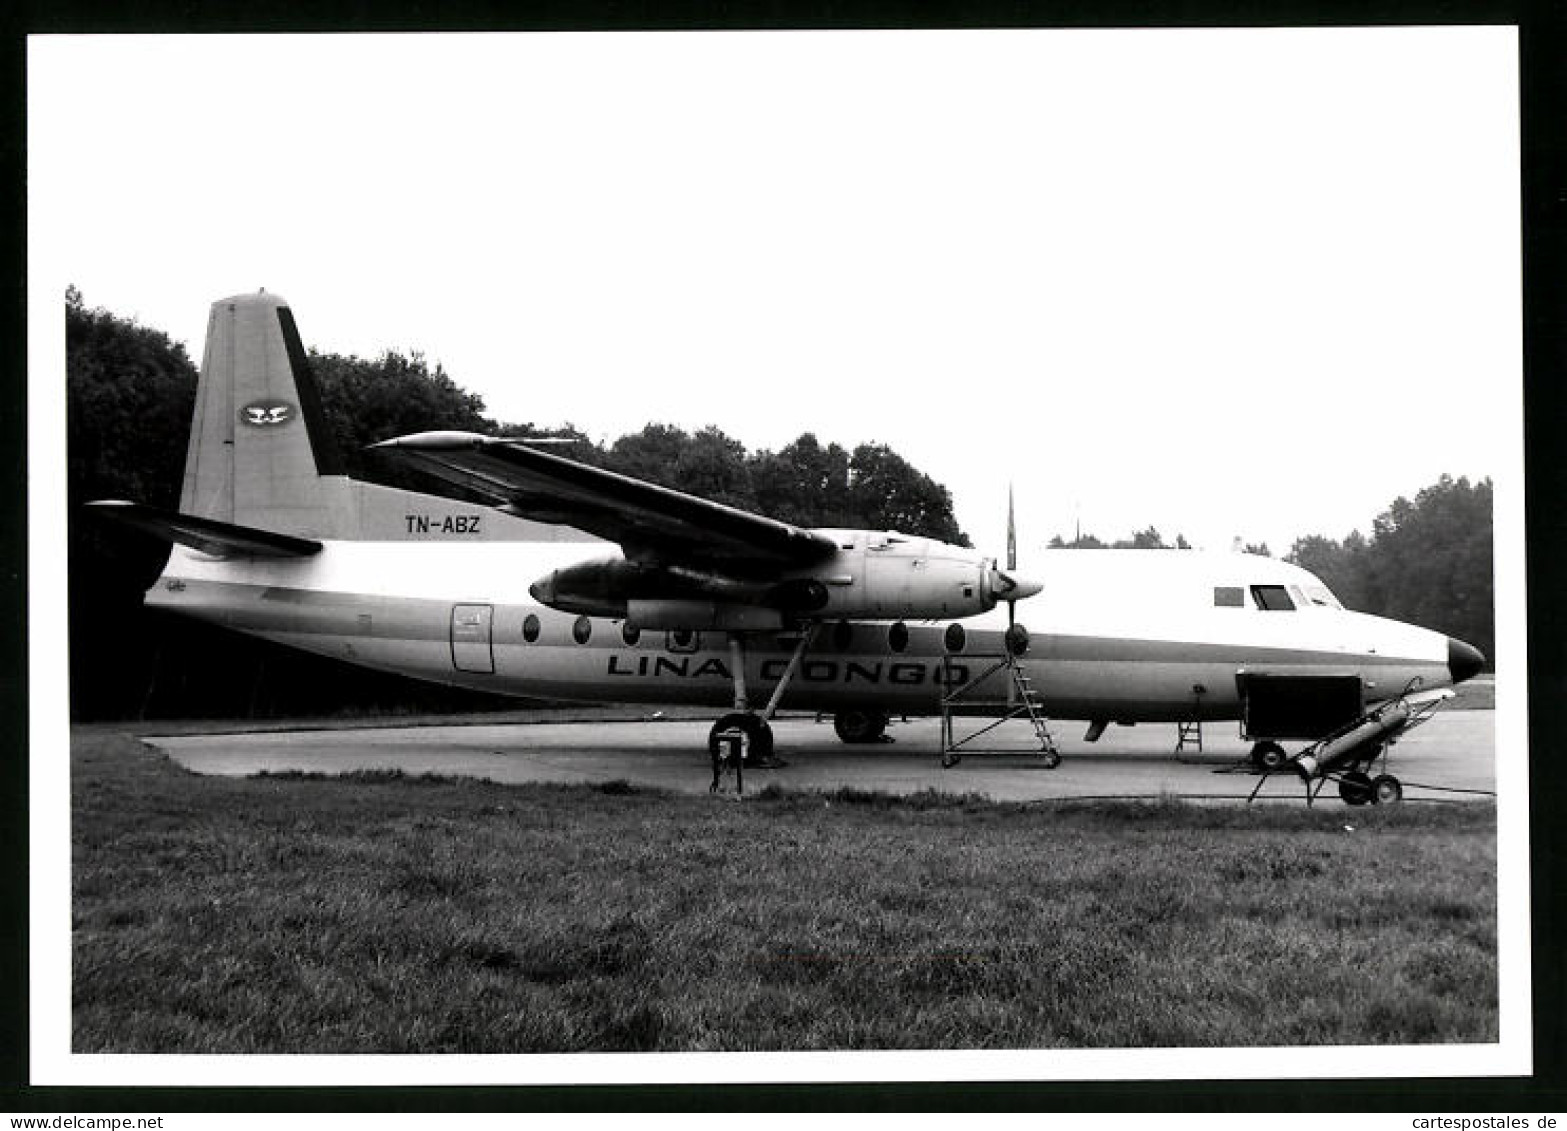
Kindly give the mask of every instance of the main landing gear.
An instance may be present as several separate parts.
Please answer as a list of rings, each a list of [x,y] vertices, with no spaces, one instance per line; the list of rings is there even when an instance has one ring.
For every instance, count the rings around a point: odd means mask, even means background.
[[[848,709],[836,713],[833,720],[834,730],[840,740],[847,744],[869,744],[892,740],[884,737],[889,721],[888,713],[873,709]]]
[[[727,744],[737,737],[741,740],[740,755],[754,769],[777,763],[773,756],[774,746],[772,728],[765,718],[753,712],[739,711],[724,715],[714,723],[709,733],[708,744],[710,757],[722,757]]]
[[[805,629],[765,708],[760,714],[750,709],[745,678],[744,636],[737,631],[729,635],[732,677],[734,684],[734,710],[718,719],[710,729],[708,741],[709,755],[716,759],[738,739],[740,756],[751,768],[764,768],[781,764],[775,757],[773,734],[769,721],[775,712],[786,688],[798,670],[804,654],[814,635],[816,626],[812,624]]]

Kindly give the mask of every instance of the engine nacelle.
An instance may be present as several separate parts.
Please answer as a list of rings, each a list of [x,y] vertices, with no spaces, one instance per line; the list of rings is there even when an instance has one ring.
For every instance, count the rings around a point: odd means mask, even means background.
[[[688,567],[614,557],[582,562],[553,572],[530,586],[532,597],[550,607],[574,614],[637,619],[643,628],[733,627],[737,630],[775,627],[793,619],[957,619],[988,611],[1001,600],[1017,600],[1037,592],[1040,586],[997,567],[996,562],[968,548],[904,535],[833,531],[843,549],[827,562],[770,578],[738,577]],[[752,617],[734,610],[753,608],[769,615]]]
[[[755,608],[771,614],[764,619],[771,626],[782,625],[783,616],[804,617],[820,611],[830,599],[826,586],[816,578],[806,577],[763,581],[735,578],[684,567],[637,562],[621,558],[607,558],[575,564],[555,571],[530,586],[531,595],[545,605],[566,612],[593,616],[628,617],[640,602],[646,616],[649,608],[658,607],[658,626],[644,620],[640,627],[714,627],[709,610],[720,607]],[[665,624],[679,616],[683,606],[701,622]],[[730,620],[745,619],[735,614]]]
[[[957,619],[988,611],[1001,600],[1018,600],[1039,592],[1040,585],[997,567],[996,561],[970,548],[893,533],[860,535],[852,543],[846,538],[834,559],[813,568],[808,575],[825,585],[828,597],[820,615],[843,619]]]

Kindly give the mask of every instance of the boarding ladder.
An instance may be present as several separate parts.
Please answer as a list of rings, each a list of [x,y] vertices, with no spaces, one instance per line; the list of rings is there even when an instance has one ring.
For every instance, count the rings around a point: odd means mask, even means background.
[[[941,684],[942,750],[942,767],[954,766],[962,756],[960,751],[997,753],[1010,752],[1006,748],[973,746],[975,741],[1009,721],[1027,719],[1039,743],[1038,752],[1046,768],[1056,768],[1062,758],[1048,727],[1040,696],[1016,657],[1008,651],[998,654],[968,655],[964,659],[985,662],[983,669],[960,683],[960,675],[953,667],[953,657],[943,655]],[[953,719],[961,717],[989,718],[990,722],[968,735],[958,738]],[[995,685],[998,680],[1005,686],[1005,695],[999,695]]]

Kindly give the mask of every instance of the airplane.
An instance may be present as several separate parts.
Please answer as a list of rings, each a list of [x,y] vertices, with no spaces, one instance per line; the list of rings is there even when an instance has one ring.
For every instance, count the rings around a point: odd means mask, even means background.
[[[1259,769],[1339,781],[1340,794],[1353,804],[1398,800],[1398,779],[1366,773],[1402,730],[1484,665],[1478,649],[1436,631],[1347,610],[1309,570],[1264,556],[1185,550],[1048,550],[1020,574],[1009,513],[1007,559],[897,531],[807,529],[580,463],[523,442],[460,432],[422,432],[373,445],[458,489],[449,497],[371,483],[347,477],[289,304],[264,290],[212,304],[178,512],[118,500],[89,504],[97,512],[172,543],[146,605],[359,665],[467,688],[544,699],[708,705],[723,713],[709,732],[710,749],[733,737],[746,756],[764,764],[774,750],[769,721],[780,708],[830,713],[844,743],[882,742],[891,715],[934,716],[956,684],[987,681],[1014,704],[1021,695],[1046,718],[1087,720],[1092,742],[1112,723],[1240,721]],[[1326,758],[1322,741],[1358,727],[1357,736]],[[1310,738],[1309,757],[1287,755],[1279,739]],[[1060,759],[1046,730],[1041,754],[1052,768]],[[1025,602],[1036,631],[1017,621],[1017,603]],[[1411,700],[1415,709],[1375,712]],[[1367,719],[1397,719],[1381,730]]]

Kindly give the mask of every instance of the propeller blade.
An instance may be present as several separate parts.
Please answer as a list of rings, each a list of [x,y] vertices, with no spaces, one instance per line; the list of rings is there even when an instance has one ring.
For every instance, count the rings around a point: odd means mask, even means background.
[[[1013,485],[1009,482],[1008,492],[1007,545],[1006,567],[1009,574],[1016,573],[1017,557]],[[1015,592],[1007,601],[1009,631],[1015,624],[1015,614],[1017,594]],[[1013,582],[1015,587],[1016,577],[1009,577],[1008,580]]]
[[[1008,501],[1007,530],[1007,553],[1006,568],[1010,571],[1015,570],[1017,566],[1017,557],[1013,493],[1012,486],[1009,482]]]

